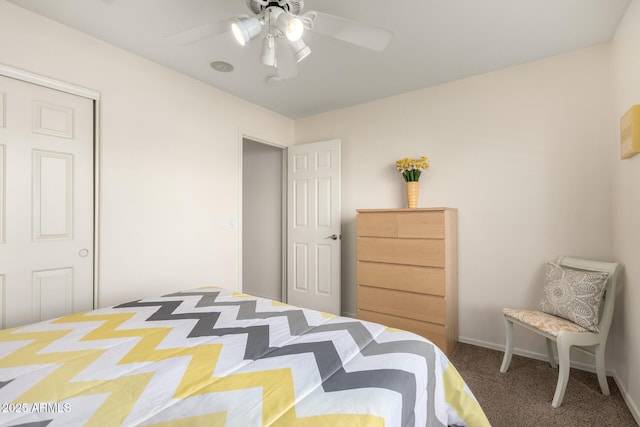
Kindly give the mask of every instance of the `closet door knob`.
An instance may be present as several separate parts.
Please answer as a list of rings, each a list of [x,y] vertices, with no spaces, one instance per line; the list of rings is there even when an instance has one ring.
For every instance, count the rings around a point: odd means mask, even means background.
[[[338,235],[337,234],[333,234],[324,238],[327,239],[336,240],[338,239]]]

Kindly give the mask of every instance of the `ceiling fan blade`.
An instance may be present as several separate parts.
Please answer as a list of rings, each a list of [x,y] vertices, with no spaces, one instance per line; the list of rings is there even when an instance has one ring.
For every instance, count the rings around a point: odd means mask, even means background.
[[[317,33],[339,39],[346,42],[377,51],[381,51],[385,49],[391,39],[392,35],[390,31],[349,20],[344,18],[315,11],[310,11],[303,14],[303,17],[308,18],[311,22],[310,29]]]
[[[180,45],[187,45],[201,40],[206,38],[215,36],[226,32],[230,30],[231,20],[224,20],[216,23],[210,23],[202,25],[183,31],[166,36],[165,38],[171,42]]]
[[[283,39],[278,39],[277,44],[277,66],[278,76],[283,80],[294,78],[298,75],[298,70],[297,63],[289,43]]]

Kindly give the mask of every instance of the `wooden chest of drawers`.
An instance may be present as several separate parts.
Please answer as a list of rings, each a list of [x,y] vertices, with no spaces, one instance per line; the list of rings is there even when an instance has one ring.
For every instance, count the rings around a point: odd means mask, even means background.
[[[457,314],[457,210],[450,208],[430,208],[422,209],[357,210],[357,276],[358,318],[417,333],[432,341],[447,354],[451,354],[457,342],[458,333]]]

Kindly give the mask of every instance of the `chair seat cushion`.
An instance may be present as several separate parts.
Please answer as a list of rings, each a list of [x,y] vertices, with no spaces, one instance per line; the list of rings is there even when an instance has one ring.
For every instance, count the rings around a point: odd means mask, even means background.
[[[506,316],[513,318],[533,327],[541,330],[552,336],[557,336],[559,332],[563,331],[570,332],[589,332],[588,330],[568,320],[539,311],[518,309],[504,308],[502,313]]]

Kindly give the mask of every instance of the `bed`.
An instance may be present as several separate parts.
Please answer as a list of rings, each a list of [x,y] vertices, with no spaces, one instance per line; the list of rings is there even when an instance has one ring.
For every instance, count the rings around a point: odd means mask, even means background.
[[[300,308],[270,300],[211,287],[194,289],[76,314],[0,332],[0,425],[59,426],[237,426],[241,427],[276,426],[489,426],[488,421],[472,393],[444,354],[434,345],[417,335],[371,323]]]

